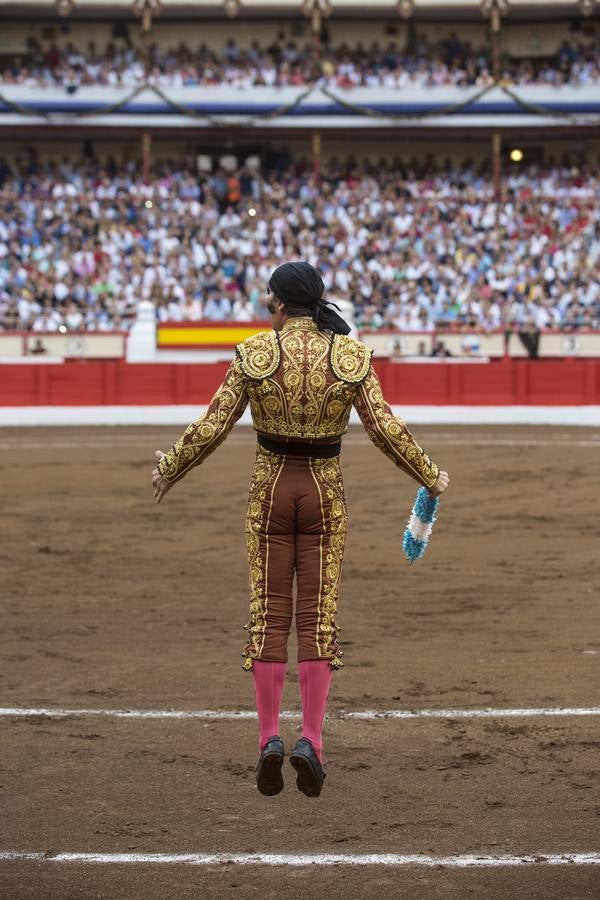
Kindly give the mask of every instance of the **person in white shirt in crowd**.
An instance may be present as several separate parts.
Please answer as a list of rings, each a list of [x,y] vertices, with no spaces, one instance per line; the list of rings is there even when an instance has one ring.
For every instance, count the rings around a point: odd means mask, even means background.
[[[182,321],[200,321],[203,317],[202,303],[200,299],[190,295],[185,298],[181,306]]]
[[[83,314],[75,302],[70,302],[65,310],[64,319],[64,324],[69,331],[81,331],[84,325],[85,319]]]
[[[66,299],[69,295],[69,287],[67,283],[63,281],[57,281],[54,286],[53,294],[58,304],[62,304]]]
[[[20,330],[27,330],[31,327],[33,322],[41,312],[41,308],[40,304],[36,302],[28,291],[23,291],[17,302],[17,310]]]
[[[97,162],[38,167],[34,176],[16,165],[0,191],[0,288],[11,300],[0,312],[2,328],[16,328],[15,308],[21,328],[29,328],[42,307],[52,306],[62,321],[72,300],[96,327],[124,317],[130,325],[138,299],[152,298],[160,321],[181,321],[192,313],[184,310],[189,298],[204,298],[208,304],[202,315],[215,321],[267,319],[259,299],[272,269],[285,259],[306,258],[322,270],[329,295],[354,303],[358,326],[381,327],[392,322],[413,331],[436,324],[454,327],[476,320],[484,328],[518,325],[531,315],[558,328],[568,313],[570,328],[583,320],[572,303],[582,304],[592,323],[600,318],[600,288],[596,274],[600,260],[600,210],[595,200],[600,189],[600,178],[591,166],[532,167],[522,174],[507,173],[504,186],[512,191],[498,208],[498,225],[488,220],[493,190],[491,180],[470,168],[455,166],[420,175],[378,162],[376,170],[338,160],[330,171],[323,167],[323,191],[317,191],[310,171],[295,170],[261,177],[261,198],[249,217],[245,200],[221,212],[207,180],[189,168],[160,164],[150,186],[144,185],[136,168],[128,165],[105,170]],[[144,206],[144,197],[161,192],[160,213]],[[98,226],[93,242],[82,230],[81,205],[86,209],[86,230]],[[57,234],[52,202],[64,230]],[[177,188],[186,185],[186,197]]]
[[[207,300],[204,307],[204,319],[214,321],[224,321],[230,318],[231,312],[231,305],[229,299],[225,296],[212,294]]]
[[[41,311],[36,317],[31,326],[32,332],[45,333],[57,332],[62,322],[60,315],[56,313],[56,311],[46,309]]]
[[[225,212],[220,216],[218,226],[221,231],[225,229],[236,229],[241,223],[241,218],[234,210],[232,206],[228,206]]]
[[[128,45],[111,42],[100,48],[91,41],[86,48],[77,48],[70,42],[62,46],[42,43],[33,38],[35,52],[30,60],[7,57],[0,70],[0,84],[57,85],[76,88],[83,84],[133,87],[147,80],[162,87],[227,84],[240,88],[255,85],[296,85],[301,87],[319,78],[332,88],[350,89],[357,86],[399,88],[408,86],[485,85],[492,83],[490,47],[476,48],[458,38],[431,43],[422,35],[417,35],[416,47],[410,52],[393,41],[385,48],[376,43],[371,46],[326,45],[322,51],[320,65],[315,65],[313,45],[309,40],[301,46],[276,39],[267,49],[256,42],[248,49],[243,49],[229,39],[221,49],[213,51],[204,46],[192,47],[182,42],[175,48],[151,46],[149,74],[145,62],[145,49],[142,43]],[[573,45],[567,40],[552,59],[503,59],[502,79],[516,84],[589,85],[600,82],[600,55],[593,37]]]
[[[232,320],[242,322],[250,322],[255,320],[255,311],[249,297],[239,294],[235,300],[232,307]]]

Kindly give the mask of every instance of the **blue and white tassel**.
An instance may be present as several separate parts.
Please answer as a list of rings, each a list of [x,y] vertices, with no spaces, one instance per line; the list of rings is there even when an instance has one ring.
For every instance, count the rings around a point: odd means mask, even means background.
[[[419,487],[408,524],[403,537],[403,550],[411,563],[421,558],[426,550],[435,520],[439,502],[438,498],[432,498],[424,487]]]

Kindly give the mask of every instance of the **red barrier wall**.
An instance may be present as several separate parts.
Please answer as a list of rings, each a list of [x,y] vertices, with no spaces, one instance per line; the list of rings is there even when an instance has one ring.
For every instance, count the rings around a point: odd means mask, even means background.
[[[395,363],[385,360],[375,360],[375,367],[381,379],[386,399],[395,405],[600,405],[600,359],[579,360],[503,360],[482,364],[440,363],[435,364]],[[228,364],[224,362],[208,364],[128,364],[120,360],[86,360],[54,364],[0,364],[0,406],[61,406],[206,404],[223,378]]]

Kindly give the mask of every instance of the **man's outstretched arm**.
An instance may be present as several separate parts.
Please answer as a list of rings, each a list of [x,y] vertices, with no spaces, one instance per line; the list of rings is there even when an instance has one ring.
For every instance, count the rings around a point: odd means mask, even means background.
[[[429,490],[432,495],[437,496],[445,490],[449,481],[447,473],[441,472],[439,468],[415,441],[403,421],[392,413],[391,409],[384,399],[379,379],[372,368],[358,388],[354,404],[363,425],[371,441],[400,468]]]
[[[171,486],[181,479],[190,469],[201,463],[222,443],[244,411],[248,402],[246,387],[246,378],[238,358],[231,363],[223,382],[213,397],[205,414],[191,424],[170,450],[163,454],[157,450],[157,467],[153,473],[153,483],[156,501],[160,501],[168,489],[163,482]]]

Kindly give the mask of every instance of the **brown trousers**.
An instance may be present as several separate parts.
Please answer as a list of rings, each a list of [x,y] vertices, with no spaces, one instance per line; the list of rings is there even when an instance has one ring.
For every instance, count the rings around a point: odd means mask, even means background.
[[[347,529],[347,513],[339,457],[328,458],[283,456],[258,446],[250,491],[246,523],[246,532],[250,577],[250,622],[245,626],[250,638],[243,651],[245,669],[251,671],[254,659],[287,662],[287,644],[293,618],[293,582],[296,575],[296,621],[299,661],[321,659],[329,660],[332,668],[342,667],[336,619],[339,586]]]

